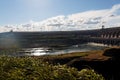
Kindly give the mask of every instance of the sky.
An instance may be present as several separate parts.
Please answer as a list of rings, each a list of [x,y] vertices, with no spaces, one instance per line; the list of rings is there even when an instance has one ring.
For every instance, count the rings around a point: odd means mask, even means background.
[[[9,25],[16,24],[22,24],[26,23],[30,21],[42,21],[48,18],[60,15],[69,15],[71,14],[83,12],[91,10],[95,10],[110,9],[113,5],[120,4],[120,0],[0,0],[0,25],[6,25],[11,24]]]

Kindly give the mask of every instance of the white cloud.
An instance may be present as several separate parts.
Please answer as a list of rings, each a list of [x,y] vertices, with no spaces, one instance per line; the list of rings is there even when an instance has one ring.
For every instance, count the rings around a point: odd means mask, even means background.
[[[63,30],[61,31],[70,30],[80,30],[93,29],[97,29],[102,28],[100,27],[104,24],[106,28],[111,27],[115,27],[120,26],[120,4],[116,5],[114,5],[111,9],[97,10],[93,10],[80,13],[70,15],[66,16],[62,15],[50,18],[43,21],[38,22],[30,21],[30,22],[26,24],[14,25],[9,25],[0,27],[0,32],[7,32],[11,30],[16,31],[58,31]]]

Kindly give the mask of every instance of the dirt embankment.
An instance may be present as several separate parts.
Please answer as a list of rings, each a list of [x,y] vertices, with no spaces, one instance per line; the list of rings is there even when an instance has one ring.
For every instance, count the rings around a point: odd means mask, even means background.
[[[42,59],[45,61],[47,61],[53,64],[58,64],[56,63],[63,64],[68,64],[66,65],[71,66],[77,68],[79,70],[83,69],[84,68],[91,68],[95,70],[97,72],[103,75],[106,79],[107,80],[119,80],[120,78],[120,57],[119,59],[120,55],[120,48],[110,48],[112,49],[108,49],[101,51],[92,51],[85,53],[74,53],[62,55],[56,56],[46,56],[48,57],[42,56]]]

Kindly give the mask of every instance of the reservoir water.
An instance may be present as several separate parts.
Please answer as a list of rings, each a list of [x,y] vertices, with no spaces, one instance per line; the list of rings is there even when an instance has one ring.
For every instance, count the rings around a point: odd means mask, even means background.
[[[74,45],[67,47],[45,47],[31,48],[25,48],[21,50],[16,53],[12,54],[12,53],[7,56],[35,56],[50,55],[55,55],[62,54],[66,54],[74,52],[83,52],[95,50],[102,50],[106,48],[107,46],[96,44],[91,43],[89,44],[84,44]]]

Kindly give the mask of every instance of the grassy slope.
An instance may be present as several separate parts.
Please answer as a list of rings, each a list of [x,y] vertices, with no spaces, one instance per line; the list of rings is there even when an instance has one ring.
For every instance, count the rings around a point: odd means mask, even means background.
[[[90,69],[92,68],[93,69],[104,76],[106,79],[107,80],[113,79],[114,80],[119,80],[120,78],[119,79],[120,73],[120,58],[119,60],[120,52],[120,48],[116,47],[118,48],[114,47],[116,48],[110,48],[103,50],[92,51],[86,52],[79,52],[67,54],[58,55],[46,56],[36,57],[45,61],[47,61],[53,64],[58,64],[56,63],[62,64],[66,64],[66,65],[74,67],[78,69],[79,70],[86,68],[90,68]]]
[[[109,80],[112,78],[115,80],[119,79],[120,73],[120,68],[119,68],[120,66],[119,65],[120,59],[117,57],[119,59],[116,59],[116,56],[119,56],[120,47],[119,49],[118,47],[116,52],[116,47],[114,50],[114,48],[112,49],[106,49],[102,51],[102,50],[95,51],[83,52],[79,52],[67,54],[55,55],[46,56],[34,57],[33,55],[33,58],[35,58],[39,60],[46,61],[50,62],[48,63],[57,64],[66,64],[66,65],[74,67],[78,69],[79,70],[86,68],[86,65],[88,69],[89,68],[96,69],[94,70],[101,74],[103,74],[106,79]],[[114,59],[113,57],[112,55],[113,55],[114,53]],[[111,52],[112,54],[111,56]]]
[[[41,60],[47,61],[51,63],[58,63],[65,64],[75,61],[85,60],[86,61],[102,61],[107,60],[111,57],[108,57],[103,55],[104,51],[100,50],[96,50],[96,51],[81,52],[76,52],[67,54],[55,55],[50,55],[44,56],[34,57],[36,58],[43,59]]]

